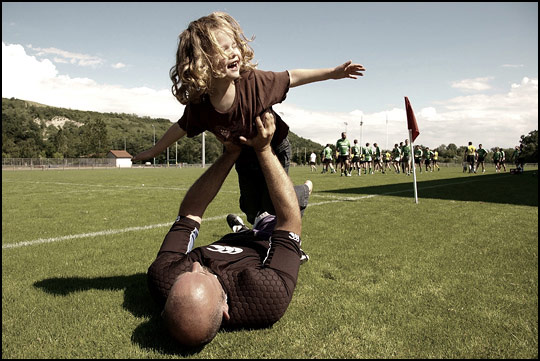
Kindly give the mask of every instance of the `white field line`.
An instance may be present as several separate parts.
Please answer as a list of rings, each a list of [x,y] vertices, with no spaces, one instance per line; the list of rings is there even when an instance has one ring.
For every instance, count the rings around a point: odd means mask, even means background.
[[[16,248],[35,245],[39,244],[56,242],[61,241],[73,239],[94,237],[111,235],[135,231],[142,231],[156,228],[167,227],[171,227],[173,222],[164,223],[144,226],[131,227],[120,229],[115,229],[79,234],[71,235],[49,238],[43,238],[30,241],[26,241],[15,243],[3,245],[2,249]],[[219,219],[221,220],[225,219],[226,215],[222,216],[218,216],[207,218],[202,221],[214,221]]]
[[[52,182],[30,181],[19,181],[3,180],[3,182],[23,183],[40,184],[47,184],[67,186],[72,186],[92,188],[103,188],[104,191],[108,191],[112,188],[137,189],[163,190],[187,191],[190,188],[173,187],[151,186],[143,186],[145,185],[137,186],[115,185],[91,184],[83,184],[64,182]],[[222,192],[227,193],[238,193],[238,191],[230,191],[222,190]],[[79,190],[77,191],[69,191],[72,192],[85,192]],[[67,193],[64,189],[60,193]]]
[[[168,227],[172,226],[173,222],[166,223],[163,223],[145,226],[122,228],[124,229],[114,229],[87,233],[48,238],[42,238],[30,241],[26,241],[2,245],[2,249],[18,248],[40,244],[49,243],[73,239],[104,236],[129,232],[136,231],[140,231],[164,227]],[[413,192],[413,189],[406,189],[397,191],[356,197],[352,196],[343,197],[318,194],[313,194],[312,197],[327,198],[331,200],[308,204],[308,207],[318,206],[332,203],[336,203],[348,201],[356,201],[382,196],[408,192]],[[421,189],[437,188],[452,185],[469,183],[483,180],[480,178],[475,178],[477,179],[431,186],[423,187]],[[203,218],[203,222],[222,220],[226,219],[226,215]],[[502,178],[510,175],[501,175]],[[65,183],[70,185],[73,183]]]

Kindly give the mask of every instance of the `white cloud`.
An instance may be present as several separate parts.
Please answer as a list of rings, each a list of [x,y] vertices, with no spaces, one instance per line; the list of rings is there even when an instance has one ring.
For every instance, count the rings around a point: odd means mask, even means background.
[[[13,95],[8,95],[16,97],[27,92],[33,92],[32,87],[48,79],[54,79],[58,73],[55,66],[50,60],[46,59],[39,61],[34,57],[26,55],[24,48],[20,45],[6,45],[2,42],[2,95],[4,96],[5,92]]]
[[[120,62],[112,65],[111,66],[112,68],[117,69],[121,69],[126,67],[126,65]]]
[[[39,60],[34,56],[27,55],[23,47],[16,44],[7,45],[2,41],[2,97],[8,98],[12,97],[39,102],[48,105],[83,110],[89,110],[101,112],[133,113],[141,116],[160,117],[172,120],[177,120],[183,112],[183,107],[172,95],[169,89],[157,90],[146,88],[126,88],[119,86],[98,83],[91,79],[85,78],[72,78],[67,75],[59,75],[55,65],[48,59]]]
[[[451,87],[459,89],[465,91],[481,91],[490,89],[492,87],[487,83],[494,78],[491,77],[478,77],[480,78],[469,79],[459,80],[461,81],[452,82]]]
[[[530,131],[538,129],[538,79],[523,78],[519,84],[512,84],[509,91],[505,93],[490,95],[480,94],[458,97],[437,103],[437,107],[427,115],[421,112],[417,118],[420,130],[419,140],[424,144],[436,146],[440,144],[446,144],[453,143],[459,146],[466,145],[469,140],[476,144],[481,142],[485,147],[490,148],[497,146],[512,147],[519,144],[520,135],[527,135]],[[428,131],[422,132],[422,128]]]
[[[68,63],[75,64],[81,66],[90,66],[95,67],[103,64],[104,60],[96,56],[88,55],[86,54],[74,53],[59,49],[55,48],[35,48],[31,46],[33,45],[28,45],[29,48],[37,52],[36,56],[40,56],[55,55],[54,60],[61,63]]]

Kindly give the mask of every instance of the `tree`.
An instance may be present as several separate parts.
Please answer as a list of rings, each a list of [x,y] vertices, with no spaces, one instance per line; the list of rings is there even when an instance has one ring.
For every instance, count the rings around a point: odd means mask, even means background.
[[[83,137],[86,148],[87,155],[92,154],[96,157],[100,157],[104,156],[104,149],[108,148],[107,135],[107,128],[105,122],[100,118],[87,122],[82,128]]]
[[[519,143],[524,145],[525,162],[538,163],[538,130],[530,131],[528,136],[522,135]]]
[[[55,153],[60,153],[64,157],[68,156],[67,155],[68,150],[67,139],[61,127],[56,134],[53,139],[53,143],[55,151]]]
[[[452,161],[458,160],[458,150],[457,146],[453,143],[450,143],[446,148],[446,158],[449,160],[454,160]]]

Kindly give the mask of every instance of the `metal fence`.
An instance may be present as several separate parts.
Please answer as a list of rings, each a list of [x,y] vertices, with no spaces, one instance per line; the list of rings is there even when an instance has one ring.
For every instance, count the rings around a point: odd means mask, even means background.
[[[66,158],[62,159],[58,158],[2,158],[2,170],[21,170],[25,169],[29,170],[38,169],[36,170],[59,169],[91,169],[112,168],[116,168],[115,158]],[[196,164],[180,163],[176,164],[172,163],[170,164],[134,164],[132,168],[163,168],[168,167],[173,168],[202,167],[202,164]],[[212,164],[206,163],[205,167],[211,166]]]
[[[81,168],[115,168],[115,160],[112,158],[66,158],[62,159],[58,158],[2,158],[2,169],[50,169]]]

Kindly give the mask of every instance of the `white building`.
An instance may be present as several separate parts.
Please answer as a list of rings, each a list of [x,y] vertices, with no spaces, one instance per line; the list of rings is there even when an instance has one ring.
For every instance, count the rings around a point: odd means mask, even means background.
[[[132,166],[132,160],[131,162],[132,155],[130,155],[127,151],[121,150],[110,150],[107,155],[107,158],[114,158],[115,160],[115,166],[121,168],[126,167],[128,168]]]

